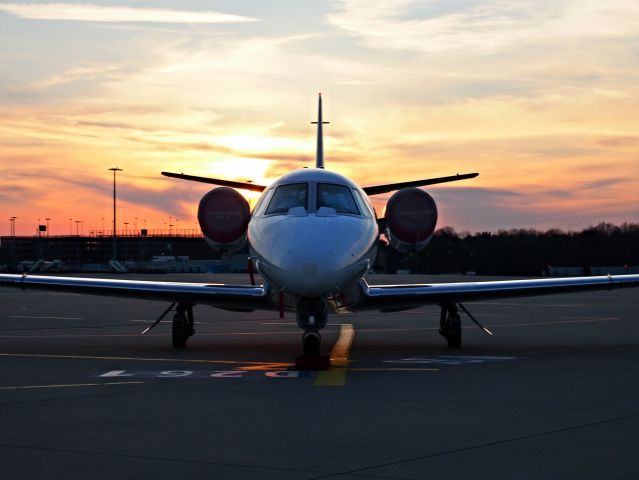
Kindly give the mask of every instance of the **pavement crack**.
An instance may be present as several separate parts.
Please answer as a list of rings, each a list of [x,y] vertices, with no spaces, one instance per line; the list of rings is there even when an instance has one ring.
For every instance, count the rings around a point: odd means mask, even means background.
[[[610,418],[594,422],[582,424],[525,435],[460,448],[442,451],[434,453],[406,459],[363,467],[346,471],[342,471],[320,476],[313,477],[307,480],[317,480],[331,478],[346,475],[355,475],[368,470],[409,463],[417,461],[470,451],[536,438],[551,435],[594,427],[616,422],[639,418],[639,413],[635,413],[628,415]]]

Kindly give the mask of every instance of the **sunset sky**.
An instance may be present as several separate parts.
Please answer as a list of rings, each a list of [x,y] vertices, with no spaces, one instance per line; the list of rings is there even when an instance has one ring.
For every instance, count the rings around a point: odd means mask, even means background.
[[[0,2],[0,236],[9,234],[9,217],[17,216],[17,234],[33,234],[39,219],[50,218],[51,234],[69,234],[69,224],[82,219],[84,232],[111,228],[112,174],[107,168],[118,166],[118,223],[164,229],[177,218],[178,228],[195,228],[198,201],[212,186],[160,177],[161,170],[268,183],[289,170],[314,165],[316,93],[324,97],[326,167],[349,176],[362,186],[478,171],[478,179],[428,188],[440,207],[440,225],[470,232],[524,227],[578,229],[600,222],[639,222],[639,3],[635,0],[445,1],[283,0],[87,1],[75,3]],[[374,199],[381,214],[387,195]]]

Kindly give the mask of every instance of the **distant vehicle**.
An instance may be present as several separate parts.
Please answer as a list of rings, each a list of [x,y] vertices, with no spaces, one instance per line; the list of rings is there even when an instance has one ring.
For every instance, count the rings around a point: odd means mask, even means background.
[[[440,307],[440,332],[452,348],[460,347],[462,331],[459,310],[465,312],[473,322],[489,333],[463,305],[464,301],[549,294],[639,286],[639,275],[627,275],[504,281],[403,285],[368,285],[364,278],[375,258],[379,235],[382,231],[392,247],[403,252],[417,251],[426,247],[434,232],[437,220],[437,208],[432,196],[417,187],[474,178],[476,173],[360,187],[347,178],[324,169],[322,103],[320,95],[317,125],[317,147],[315,168],[303,168],[286,174],[269,186],[166,172],[161,172],[164,176],[219,185],[201,199],[198,210],[198,220],[206,240],[214,249],[227,252],[239,251],[248,243],[250,268],[259,271],[265,280],[264,285],[229,285],[0,274],[0,286],[48,289],[90,294],[143,298],[172,302],[158,320],[145,331],[151,329],[171,310],[175,309],[172,326],[173,347],[183,348],[194,331],[193,306],[209,305],[222,309],[248,312],[258,309],[295,311],[298,326],[304,331],[302,344],[305,357],[317,357],[320,352],[320,330],[326,326],[329,311],[340,313],[374,309],[386,312],[406,310],[430,304]],[[394,192],[387,203],[384,218],[378,218],[368,196]],[[255,191],[263,193],[252,211],[247,201],[236,189]],[[154,257],[154,261],[167,261],[176,257]]]

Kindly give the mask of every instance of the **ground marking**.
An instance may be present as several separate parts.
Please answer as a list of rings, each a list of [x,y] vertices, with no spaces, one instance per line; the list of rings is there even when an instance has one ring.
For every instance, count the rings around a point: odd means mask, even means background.
[[[139,384],[143,384],[146,382],[138,381],[131,381],[129,382],[121,382],[99,383],[77,384],[44,385],[18,386],[0,387],[0,390],[9,390],[32,389],[59,388],[83,387],[96,386],[105,386],[122,385]]]
[[[85,318],[83,317],[74,317],[52,316],[39,316],[19,315],[10,315],[9,318],[13,318],[34,319],[49,319],[70,320],[82,320]]]
[[[240,365],[273,365],[273,362],[238,361],[224,360],[190,359],[168,358],[152,358],[130,357],[93,356],[69,355],[36,354],[14,353],[0,353],[0,357],[17,357],[40,358],[65,359],[96,360],[117,360],[151,362],[172,362],[202,364],[217,364]],[[277,363],[277,365],[283,365],[290,366],[290,363]]]
[[[90,338],[113,337],[119,338],[124,337],[141,337],[141,334],[67,334],[65,335],[0,335],[0,338]],[[276,331],[274,332],[235,332],[213,333],[198,333],[197,337],[237,336],[284,335],[298,335],[298,331]],[[145,335],[145,337],[163,337],[167,335],[163,333],[157,333],[153,334]],[[131,328],[132,326],[126,325],[118,326],[118,327],[125,328]],[[96,328],[94,327],[86,327],[89,328]]]
[[[340,330],[340,334],[338,340],[331,351],[330,360],[331,369],[319,373],[315,382],[315,386],[341,386],[345,385],[346,368],[349,362],[349,353],[354,337],[354,329],[352,324],[342,324]]]
[[[493,328],[513,328],[543,326],[556,326],[602,322],[619,321],[623,319],[616,317],[596,317],[594,318],[573,320],[547,321],[507,324],[491,324],[486,326]],[[123,337],[140,337],[140,334],[78,334],[56,335],[0,335],[0,338],[95,338],[114,337],[118,338]],[[237,336],[264,335],[298,335],[297,331],[287,330],[289,331],[265,332],[237,332],[215,333],[198,333],[198,337]],[[419,331],[437,331],[440,327],[417,327],[413,328],[370,328],[357,330],[361,334],[384,333],[388,334],[398,332]],[[151,337],[166,336],[163,333],[151,333],[145,337]],[[472,329],[477,327],[471,325],[465,325],[463,329]],[[568,318],[574,318],[574,316],[568,316]]]
[[[520,357],[508,356],[483,356],[461,355],[441,355],[436,357],[414,358],[407,358],[395,360],[387,360],[383,363],[394,364],[407,364],[411,365],[422,364],[461,365],[476,364],[480,364],[492,362],[499,362],[516,360]]]
[[[268,378],[295,378],[306,377],[308,373],[294,370],[255,371],[234,369],[232,370],[168,370],[160,371],[146,370],[142,371],[114,370],[100,374],[98,377],[103,378],[143,378],[172,379],[181,378],[200,379],[204,378],[227,379],[243,379],[248,377],[249,375],[254,376],[259,373]]]
[[[360,367],[358,368],[349,368],[348,371],[351,372],[432,372],[439,371],[442,369],[436,368],[375,368],[371,367],[371,368]]]

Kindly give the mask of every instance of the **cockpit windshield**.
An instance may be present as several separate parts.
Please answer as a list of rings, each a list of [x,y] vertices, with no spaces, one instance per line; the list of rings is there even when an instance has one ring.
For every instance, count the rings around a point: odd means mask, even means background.
[[[290,208],[297,207],[303,207],[308,210],[308,185],[305,183],[299,183],[278,186],[273,196],[265,213],[268,214],[287,213]]]
[[[317,187],[317,209],[324,207],[334,208],[337,213],[343,213],[355,215],[359,215],[360,213],[352,194],[351,190],[348,186],[333,184],[319,183]]]

